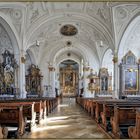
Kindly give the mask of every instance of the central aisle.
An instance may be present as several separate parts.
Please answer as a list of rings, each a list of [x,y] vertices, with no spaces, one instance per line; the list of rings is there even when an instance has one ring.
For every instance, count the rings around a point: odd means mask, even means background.
[[[61,100],[59,100],[60,103],[56,110],[47,117],[47,122],[37,127],[34,131],[34,132],[27,134],[29,135],[25,138],[95,138],[108,138],[99,128],[93,119],[90,117],[88,115],[80,106],[75,103],[75,99],[73,98],[64,98]]]

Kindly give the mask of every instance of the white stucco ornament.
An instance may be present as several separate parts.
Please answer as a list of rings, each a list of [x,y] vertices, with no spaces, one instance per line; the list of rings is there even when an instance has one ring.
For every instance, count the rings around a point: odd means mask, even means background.
[[[125,8],[119,7],[117,8],[116,9],[116,17],[119,19],[123,19],[127,18],[127,10]]]
[[[22,14],[21,10],[17,9],[14,10],[14,8],[11,12],[11,17],[15,19],[16,20],[18,20],[22,18]]]

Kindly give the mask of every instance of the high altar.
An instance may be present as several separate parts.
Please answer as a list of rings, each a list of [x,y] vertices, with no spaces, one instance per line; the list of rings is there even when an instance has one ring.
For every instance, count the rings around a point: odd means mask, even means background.
[[[76,96],[78,87],[78,74],[77,70],[73,69],[74,68],[70,65],[66,66],[68,67],[62,68],[60,70],[60,84],[61,88],[62,96]]]

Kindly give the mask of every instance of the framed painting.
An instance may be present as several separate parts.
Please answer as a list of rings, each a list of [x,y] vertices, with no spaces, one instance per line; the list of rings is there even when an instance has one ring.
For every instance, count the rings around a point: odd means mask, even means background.
[[[125,72],[125,76],[124,74],[125,78],[125,91],[138,91],[138,70],[136,70],[132,69],[134,70],[126,70]]]

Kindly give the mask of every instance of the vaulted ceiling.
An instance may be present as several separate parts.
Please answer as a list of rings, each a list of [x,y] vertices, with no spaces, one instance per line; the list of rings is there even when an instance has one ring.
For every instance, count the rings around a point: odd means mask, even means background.
[[[129,24],[135,16],[139,13],[140,9],[140,2],[130,2],[132,3],[124,2],[0,2],[0,15],[10,24],[17,39],[20,48],[24,50],[29,56],[34,58],[34,63],[35,63],[41,66],[45,63],[50,62],[54,64],[59,63],[65,59],[65,58],[69,59],[69,56],[67,56],[67,53],[71,53],[70,57],[78,62],[82,59],[86,62],[88,62],[97,69],[101,65],[105,52],[109,49],[113,50],[119,46],[122,37]],[[63,26],[68,24],[73,25],[78,31],[76,35],[70,36],[61,35],[60,30]],[[67,41],[71,41],[71,46],[67,46]],[[36,44],[36,40],[39,41],[39,48]]]

